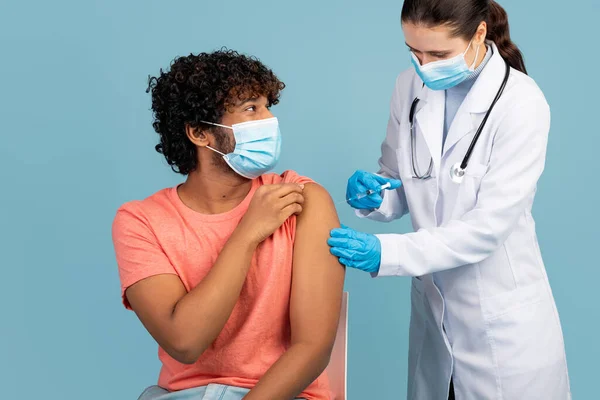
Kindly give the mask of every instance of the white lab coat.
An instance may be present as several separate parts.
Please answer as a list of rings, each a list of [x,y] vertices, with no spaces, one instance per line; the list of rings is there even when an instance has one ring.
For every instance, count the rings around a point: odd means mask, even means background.
[[[531,211],[538,179],[544,167],[551,113],[543,94],[532,79],[512,69],[506,89],[492,112],[472,154],[462,184],[456,184],[450,178],[450,167],[462,160],[473,137],[500,86],[505,73],[505,64],[495,45],[491,44],[494,54],[458,110],[442,150],[445,95],[443,91],[431,91],[425,87],[412,68],[399,75],[391,103],[391,113],[380,160],[380,174],[402,180],[403,186],[399,190],[385,192],[382,206],[372,213],[358,212],[361,216],[380,221],[391,221],[409,213],[415,233],[377,235],[382,245],[382,259],[378,276],[413,276],[411,295],[412,303],[409,342],[408,400],[447,400],[450,379],[452,375],[457,400],[563,400],[571,398],[562,331],[557,311],[540,252]],[[415,141],[420,172],[424,173],[433,157],[432,179],[425,180],[412,178],[409,110],[416,95],[422,100],[415,117],[417,133]]]

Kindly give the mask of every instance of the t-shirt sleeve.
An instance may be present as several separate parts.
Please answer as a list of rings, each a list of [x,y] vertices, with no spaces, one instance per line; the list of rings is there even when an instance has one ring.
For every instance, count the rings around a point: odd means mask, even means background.
[[[282,183],[292,183],[301,184],[316,183],[315,181],[307,177],[299,175],[299,174],[292,170],[286,170],[280,177]],[[292,215],[291,217],[287,219],[284,225],[292,242],[296,241],[295,240],[296,228],[296,216]]]
[[[132,309],[125,295],[126,289],[139,281],[152,276],[163,274],[173,274],[178,275],[159,244],[143,213],[131,206],[123,206],[117,211],[112,228],[112,235],[121,284],[121,293],[123,304],[128,309]]]
[[[307,177],[299,175],[299,174],[294,171],[290,170],[284,172],[281,176],[283,183],[294,183],[301,184],[316,183],[315,181]]]

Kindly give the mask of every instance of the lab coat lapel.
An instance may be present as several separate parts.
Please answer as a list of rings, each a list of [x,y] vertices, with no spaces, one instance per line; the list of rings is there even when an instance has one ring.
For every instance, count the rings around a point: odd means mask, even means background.
[[[435,176],[439,176],[442,148],[442,143],[445,102],[445,95],[443,91],[433,91],[424,86],[418,98],[426,104],[416,112],[416,122],[418,129],[426,143],[434,164]],[[418,134],[416,140],[420,140]],[[425,163],[421,168],[426,167]]]
[[[470,112],[465,109],[465,102],[459,108],[454,119],[451,124],[444,146],[443,153],[444,156],[458,141],[476,129],[474,122],[474,116]]]
[[[443,154],[445,155],[452,147],[464,137],[474,132],[478,128],[478,123],[482,118],[479,114],[485,114],[489,108],[499,89],[502,83],[505,71],[505,63],[500,55],[496,45],[492,42],[487,43],[492,47],[493,55],[473,86],[460,107],[452,123],[445,142]]]

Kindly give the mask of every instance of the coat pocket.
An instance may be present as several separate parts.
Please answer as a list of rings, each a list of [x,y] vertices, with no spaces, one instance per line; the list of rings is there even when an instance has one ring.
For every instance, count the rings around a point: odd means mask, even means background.
[[[519,385],[535,378],[536,374],[560,362],[563,352],[561,331],[555,317],[554,302],[548,294],[547,284],[543,281],[519,288],[491,297],[482,299],[482,306],[487,329],[488,339],[491,346],[498,371],[505,384]]]
[[[537,303],[542,299],[542,294],[544,290],[544,282],[540,281],[529,285],[517,287],[512,290],[482,299],[482,305],[484,317],[487,321],[492,321],[506,314],[525,306]]]

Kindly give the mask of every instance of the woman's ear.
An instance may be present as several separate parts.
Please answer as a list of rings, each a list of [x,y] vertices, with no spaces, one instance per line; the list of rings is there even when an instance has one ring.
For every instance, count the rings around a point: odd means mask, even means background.
[[[484,21],[482,21],[477,29],[474,39],[474,44],[477,46],[484,44],[487,36],[487,23]]]

